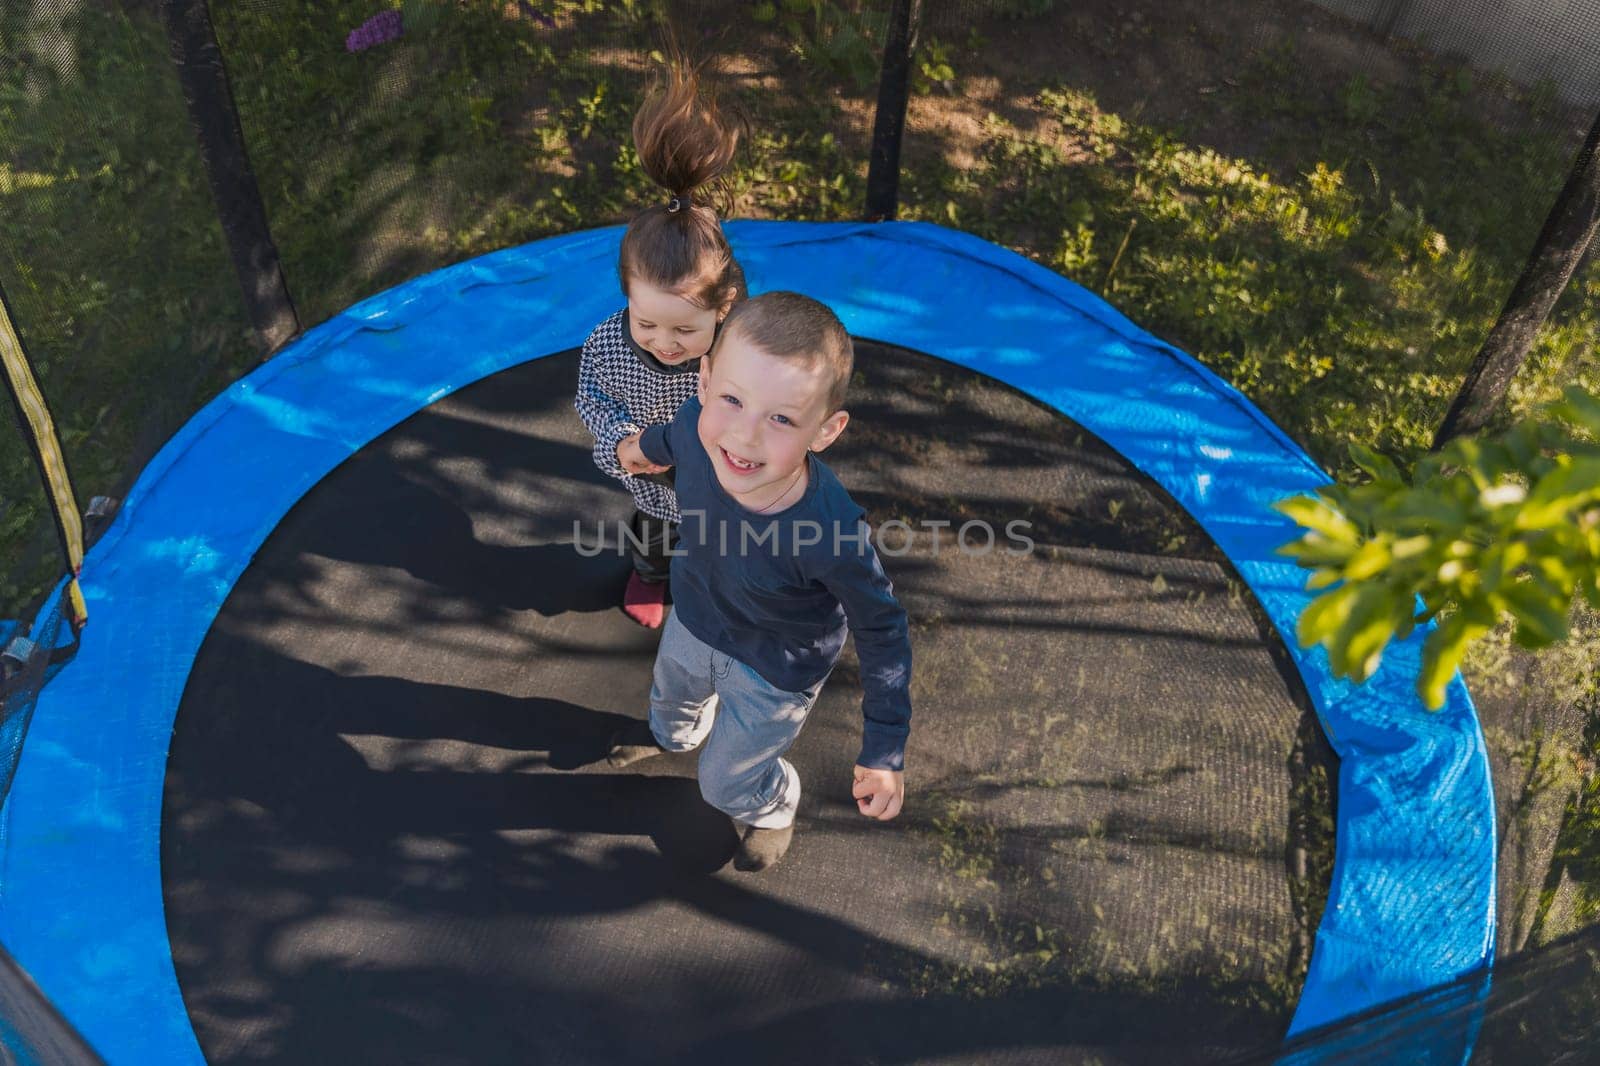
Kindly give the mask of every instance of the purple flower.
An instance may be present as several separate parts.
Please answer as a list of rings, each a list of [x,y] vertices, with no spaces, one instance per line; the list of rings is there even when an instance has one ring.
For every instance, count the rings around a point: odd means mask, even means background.
[[[403,19],[400,10],[386,10],[365,20],[360,26],[350,32],[345,42],[346,52],[353,53],[396,39],[403,34]]]

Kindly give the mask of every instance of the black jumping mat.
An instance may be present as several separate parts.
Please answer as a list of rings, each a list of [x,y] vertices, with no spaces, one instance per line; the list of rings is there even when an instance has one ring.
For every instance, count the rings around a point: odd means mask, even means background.
[[[1310,786],[1329,764],[1292,671],[1232,569],[1185,513],[1087,432],[1007,388],[926,356],[862,341],[848,430],[826,457],[877,525],[898,519],[884,562],[913,621],[915,706],[904,815],[881,825],[858,816],[848,792],[861,729],[857,664],[848,649],[791,756],[805,784],[794,848],[777,868],[754,875],[732,870],[733,827],[699,797],[693,755],[665,756],[617,773],[600,756],[616,724],[645,715],[655,638],[616,609],[629,563],[614,549],[590,557],[574,544],[614,543],[632,500],[592,466],[590,441],[573,411],[575,352],[508,370],[422,411],[338,468],[286,517],[236,587],[198,655],[174,729],[161,837],[167,915],[177,973],[201,1044],[212,1063],[765,1062],[1164,1062],[1214,1059],[1277,1044],[1298,994],[1314,912],[1305,827],[1332,826],[1326,796]]]

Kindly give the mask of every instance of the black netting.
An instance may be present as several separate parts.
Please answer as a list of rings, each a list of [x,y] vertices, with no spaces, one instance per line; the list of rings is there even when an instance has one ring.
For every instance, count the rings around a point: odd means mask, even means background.
[[[1600,4],[1365,0],[1130,3],[1125,0],[923,0],[899,192],[902,217],[936,220],[996,241],[1070,276],[1235,382],[1331,469],[1357,439],[1405,456],[1424,447],[1522,265],[1600,100]],[[861,214],[887,4],[873,0],[489,0],[380,3],[355,0],[216,0],[210,10],[287,284],[308,327],[385,287],[451,262],[551,234],[621,222],[659,195],[641,176],[626,133],[665,28],[719,64],[718,85],[751,121],[728,191],[731,216],[844,220]],[[258,355],[155,3],[0,0],[0,273],[82,494],[119,493],[171,432]],[[1509,655],[1473,676],[1493,755],[1501,817],[1500,947],[1517,953],[1489,999],[1479,1061],[1515,1061],[1516,1038],[1534,1033],[1539,1057],[1581,1056],[1584,1010],[1594,1003],[1590,941],[1573,935],[1600,913],[1600,862],[1592,857],[1600,731],[1569,679],[1594,674],[1590,659]],[[1251,1039],[1285,1020],[1299,984],[1330,866],[1327,760],[1314,722],[1292,717],[1273,724],[1274,773],[1246,827],[1202,831],[1203,903],[1231,890],[1207,862],[1241,838],[1252,862],[1274,865],[1273,904],[1240,914],[1181,971],[1246,1020]],[[0,434],[0,616],[23,616],[58,572],[44,499],[19,438]],[[1600,273],[1581,270],[1515,387],[1511,409],[1524,411],[1570,382],[1600,385],[1593,353]],[[1477,991],[1457,989],[1321,1038],[1393,1049],[1397,1025],[1476,1025]],[[1113,998],[1159,970],[1132,912],[1096,917]],[[965,822],[953,791],[943,830],[957,853],[999,846],[983,822]],[[3,708],[8,780],[38,685],[25,683]],[[1112,767],[1107,793],[1156,787],[1130,769]],[[999,927],[962,899],[951,912],[972,917],[999,952]],[[1159,757],[1161,729],[1138,735],[1117,742]],[[1006,845],[1028,855],[1060,845],[1033,833]],[[1107,847],[1108,821],[1074,847]],[[972,980],[969,970],[944,968],[927,980]]]
[[[98,494],[120,495],[139,468],[190,413],[253,362],[248,327],[160,25],[149,8],[48,0],[37,3],[0,3],[0,238],[0,281],[52,412],[81,503]],[[60,565],[43,494],[25,444],[10,430],[0,434],[0,555],[8,561],[0,578],[0,616],[18,616],[41,595]]]
[[[1546,4],[1510,4],[1485,0],[1386,0],[1377,6],[1375,24],[1434,53],[1449,56],[1512,85],[1528,87],[1544,98],[1591,105],[1600,102],[1600,54],[1594,42],[1600,38],[1600,5],[1588,0]],[[1322,6],[1361,17],[1373,0],[1321,0]]]
[[[1350,470],[1345,443],[1358,438],[1404,456],[1425,450],[1464,373],[1510,293],[1600,104],[1600,73],[1563,85],[1508,76],[1503,65],[1375,26],[1386,3],[1351,4],[1353,17],[1294,0],[1228,4],[952,0],[927,3],[918,63],[924,92],[913,99],[903,180],[905,215],[954,224],[1027,253],[1080,282],[1237,384],[1328,467]],[[1505,5],[1399,4],[1436,10],[1427,39],[1438,40],[1448,19],[1458,35],[1495,32],[1535,50],[1543,22],[1559,21],[1562,41],[1592,42],[1597,5],[1565,5],[1561,15],[1512,15]],[[1514,410],[1553,397],[1570,381],[1600,385],[1585,343],[1552,334],[1538,348],[1512,394]],[[1556,315],[1591,332],[1598,282],[1592,270],[1572,286]]]
[[[651,57],[671,35],[696,54],[719,61],[719,95],[750,118],[749,132],[730,178],[729,214],[821,219],[857,217],[860,209],[884,15],[872,3],[809,5],[803,14],[775,4],[764,22],[744,2],[571,4],[532,0],[516,3],[406,3],[394,19],[365,2],[287,1],[213,4],[218,35],[291,288],[310,324],[377,290],[448,262],[551,234],[617,223],[665,195],[640,172],[628,131],[648,80]]]

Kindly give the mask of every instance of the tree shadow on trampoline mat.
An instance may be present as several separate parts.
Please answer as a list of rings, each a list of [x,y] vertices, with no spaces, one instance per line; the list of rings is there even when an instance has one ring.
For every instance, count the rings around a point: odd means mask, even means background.
[[[701,801],[688,759],[663,757],[654,774],[550,773],[587,764],[623,717],[556,700],[530,699],[383,677],[341,677],[321,667],[282,658],[263,664],[285,699],[186,735],[188,745],[263,753],[213,772],[175,749],[162,850],[179,974],[208,975],[183,986],[211,1061],[304,1061],[358,1048],[385,1061],[656,1061],[753,1056],[768,1061],[908,1061],[944,1055],[1021,1061],[1102,1047],[1120,1061],[1154,1060],[1196,1047],[1194,1033],[1225,1048],[1247,1046],[1271,1023],[1200,981],[1136,988],[1058,976],[1045,986],[974,995],[969,968],[918,948],[902,931],[881,932],[765,894],[761,884],[704,876],[727,860],[734,842],[728,821]],[[592,920],[664,907],[653,967],[674,989],[660,1008],[651,1008],[632,944],[620,961],[586,939],[606,932]],[[705,935],[730,925],[756,937],[754,972]],[[791,1002],[770,996],[768,965],[811,970]],[[739,1004],[738,980],[754,980],[760,1010],[717,1009]],[[498,766],[466,769],[470,751],[501,753]],[[915,975],[913,995],[881,975]],[[711,1020],[703,1031],[688,1031],[684,1011]],[[248,650],[221,648],[237,663],[251,662]],[[820,827],[834,832],[836,815],[823,811]],[[1161,1030],[1136,1031],[1156,1016]]]

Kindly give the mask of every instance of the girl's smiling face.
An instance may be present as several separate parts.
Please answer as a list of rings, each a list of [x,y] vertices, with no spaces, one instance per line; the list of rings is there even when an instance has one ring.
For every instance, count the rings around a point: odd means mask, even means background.
[[[724,316],[718,309],[702,308],[684,297],[641,280],[631,279],[628,285],[628,322],[633,341],[667,365],[677,365],[704,356],[714,341],[718,324]]]
[[[830,384],[825,367],[796,359],[780,359],[748,344],[736,330],[723,337],[714,357],[701,365],[699,389],[703,409],[698,422],[699,439],[713,463],[720,486],[742,505],[757,511],[774,505],[802,480],[800,475],[809,451],[821,451],[835,440],[848,420],[847,411],[827,411]]]

